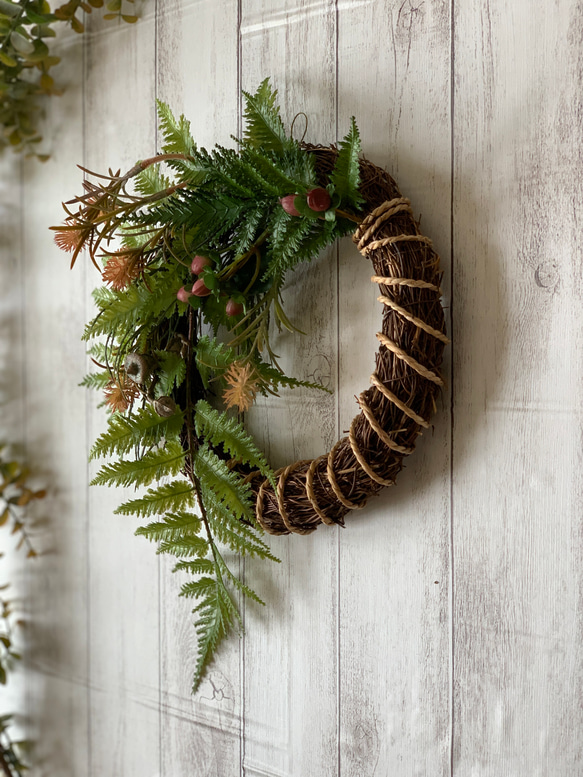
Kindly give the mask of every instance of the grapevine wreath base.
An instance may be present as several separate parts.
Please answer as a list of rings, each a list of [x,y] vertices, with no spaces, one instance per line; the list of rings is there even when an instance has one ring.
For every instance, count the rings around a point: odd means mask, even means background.
[[[344,517],[349,511],[364,507],[369,497],[394,484],[404,456],[413,452],[417,436],[427,427],[436,408],[435,398],[444,383],[438,371],[447,341],[441,298],[439,259],[430,239],[420,234],[408,199],[402,197],[395,182],[388,173],[366,160],[360,160],[360,191],[365,201],[365,216],[354,232],[353,240],[361,254],[371,261],[374,274],[371,279],[380,286],[379,300],[384,306],[375,370],[370,379],[372,387],[362,392],[358,399],[362,411],[353,419],[348,436],[337,442],[330,452],[312,460],[297,461],[277,471],[277,490],[256,472],[249,476],[256,498],[256,518],[269,534],[310,534],[320,523],[344,525]],[[335,148],[313,148],[321,183],[325,184],[336,155]]]
[[[193,601],[199,648],[193,688],[197,688],[219,642],[240,619],[235,592],[261,603],[257,594],[233,570],[232,557],[247,556],[276,560],[260,529],[272,534],[309,534],[321,523],[343,525],[347,512],[363,507],[369,497],[395,482],[405,456],[412,453],[418,433],[429,426],[442,380],[438,372],[447,340],[441,303],[439,259],[429,239],[420,234],[410,206],[388,173],[360,157],[360,138],[355,119],[337,148],[305,145],[286,134],[268,79],[252,94],[244,93],[246,130],[236,149],[198,149],[185,117],[175,118],[166,104],[158,103],[163,142],[159,154],[136,164],[128,173],[88,174],[83,194],[66,203],[66,223],[55,228],[57,244],[72,252],[72,266],[84,248],[100,272],[105,285],[94,292],[97,313],[84,330],[91,358],[101,371],[87,376],[83,385],[102,391],[109,414],[107,430],[94,442],[89,458],[106,458],[92,485],[151,487],[143,494],[118,506],[116,513],[150,520],[135,531],[158,544],[158,551],[176,557],[175,571],[192,575],[179,592]],[[370,259],[384,309],[372,386],[359,395],[360,410],[345,436],[326,454],[310,461],[297,461],[274,473],[240,418],[258,395],[277,394],[280,386],[324,388],[284,374],[269,343],[271,321],[295,332],[281,305],[286,273],[348,234],[364,257]]]

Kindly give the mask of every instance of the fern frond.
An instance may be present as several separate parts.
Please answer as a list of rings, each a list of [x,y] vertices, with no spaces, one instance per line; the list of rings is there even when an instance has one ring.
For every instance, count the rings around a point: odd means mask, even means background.
[[[170,540],[164,540],[160,542],[157,552],[159,554],[169,554],[178,557],[205,557],[209,548],[209,544],[207,540],[201,537],[190,535],[186,535]]]
[[[165,448],[149,451],[137,460],[121,460],[111,464],[104,465],[89,485],[127,486],[132,485],[137,486],[148,486],[152,481],[165,477],[177,475],[183,467],[186,454],[180,443],[171,441],[166,444]]]
[[[162,146],[163,153],[179,153],[190,157],[194,154],[196,147],[190,131],[190,122],[182,115],[177,120],[167,104],[160,100],[157,100],[157,106],[160,128],[164,137],[164,142]]]
[[[208,390],[213,373],[218,374],[222,374],[236,358],[236,353],[234,349],[219,342],[215,339],[205,335],[200,338],[196,347],[196,365],[204,386]]]
[[[223,558],[217,553],[217,561],[223,573],[226,574],[230,582],[247,597],[264,606],[265,606],[265,602],[249,587],[242,582],[228,567]]]
[[[204,400],[200,400],[195,406],[195,425],[197,434],[210,442],[215,447],[222,445],[224,450],[229,453],[231,457],[249,465],[253,468],[259,470],[276,488],[275,476],[264,455],[256,446],[252,437],[247,433],[242,425],[233,417],[229,418],[225,413],[221,413],[214,409]]]
[[[274,211],[271,223],[272,231],[269,241],[270,245],[270,261],[269,266],[265,274],[264,279],[275,277],[283,274],[303,260],[302,253],[302,243],[310,234],[321,228],[320,221],[313,221],[305,218],[289,216],[282,208]]]
[[[339,144],[339,151],[334,170],[329,177],[335,188],[335,193],[340,196],[342,205],[348,205],[359,209],[364,201],[359,191],[360,179],[359,157],[361,150],[360,134],[354,117],[352,117],[349,132]]]
[[[273,189],[277,197],[292,193],[297,193],[316,183],[315,167],[305,160],[311,158],[303,152],[300,159],[292,159],[289,154],[284,171],[280,157],[272,158],[256,148],[244,147],[241,151],[241,158],[259,174]]]
[[[212,559],[203,558],[205,559],[185,560],[179,561],[174,567],[172,571],[174,572],[185,571],[191,574],[196,574],[207,575],[214,572],[214,563]]]
[[[98,390],[102,391],[107,385],[111,378],[109,371],[101,371],[99,372],[87,374],[79,384],[81,386],[94,390]]]
[[[160,272],[151,282],[149,287],[142,285],[132,285],[122,291],[114,291],[100,298],[101,302],[101,309],[97,316],[86,326],[82,339],[87,340],[106,334],[116,333],[121,329],[133,329],[138,323],[142,326],[149,325],[158,318],[171,316],[176,308],[176,290],[180,287],[180,283],[174,272]]]
[[[150,405],[137,411],[133,416],[127,417],[117,414],[111,416],[108,421],[108,429],[97,440],[91,450],[89,458],[93,459],[115,453],[122,455],[130,451],[134,446],[139,445],[150,447],[159,443],[163,438],[168,439],[176,438],[182,428],[184,421],[183,413],[179,412],[169,418],[160,417]]]
[[[159,367],[157,372],[158,376],[157,391],[159,396],[169,395],[183,383],[186,375],[186,364],[178,352],[170,351],[155,351],[155,355],[158,360]]]
[[[208,520],[213,534],[219,542],[241,555],[254,556],[269,559],[276,562],[280,561],[271,552],[269,548],[259,535],[259,530],[254,523],[247,523],[241,520],[234,514],[226,503],[220,499],[212,492],[207,491],[204,496]]]
[[[164,484],[155,489],[149,489],[143,497],[123,503],[114,512],[115,514],[130,515],[137,515],[143,517],[192,507],[194,503],[193,487],[186,479]]]
[[[196,591],[189,591],[189,596],[203,599],[195,609],[199,616],[195,624],[198,641],[198,649],[197,660],[193,682],[193,693],[197,690],[203,674],[219,643],[227,634],[235,618],[239,619],[236,608],[225,586],[220,582],[211,578],[201,578],[198,582],[205,581]]]
[[[204,492],[211,492],[217,496],[219,500],[224,501],[227,507],[234,515],[248,519],[252,518],[251,495],[250,488],[237,473],[229,470],[225,462],[204,444],[197,451],[194,457],[193,464],[194,471],[199,479],[203,489],[203,499],[206,503],[207,496]]]
[[[333,393],[331,390],[321,384],[297,379],[286,375],[277,368],[262,361],[254,362],[257,371],[261,377],[261,381],[259,384],[259,390],[265,397],[269,393],[277,393],[279,387],[295,388],[300,387],[320,390],[329,393]]]
[[[252,148],[271,150],[281,155],[293,142],[287,136],[280,116],[279,109],[276,103],[277,91],[272,89],[268,77],[260,85],[255,94],[244,92],[245,104],[244,114],[246,125],[244,135],[244,142]]]
[[[162,174],[160,164],[148,166],[137,174],[134,179],[134,186],[139,193],[145,196],[150,196],[166,190],[170,187],[170,179],[166,176]]]
[[[161,521],[154,522],[136,529],[135,534],[140,536],[144,536],[151,541],[159,542],[163,540],[170,542],[198,534],[202,527],[202,522],[200,518],[192,513],[184,512],[180,512],[176,514],[166,514]]]

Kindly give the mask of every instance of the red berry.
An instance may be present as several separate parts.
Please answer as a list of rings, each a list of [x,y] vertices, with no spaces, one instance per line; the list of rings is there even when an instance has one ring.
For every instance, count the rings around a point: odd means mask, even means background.
[[[306,200],[309,208],[316,212],[326,211],[330,207],[331,201],[330,195],[326,189],[322,188],[317,188],[307,192]]]
[[[211,294],[211,290],[207,287],[202,279],[198,279],[192,287],[192,294],[199,297],[203,297],[207,296]]]
[[[212,264],[210,259],[204,256],[196,255],[193,259],[191,265],[191,272],[196,275],[198,275],[202,272],[204,268],[209,266]]]
[[[299,212],[296,208],[294,202],[297,195],[291,194],[280,198],[280,202],[285,212],[292,216],[300,216]]]
[[[237,302],[231,298],[228,301],[225,308],[227,316],[231,317],[239,315],[242,313],[244,308],[242,304]]]
[[[191,292],[187,291],[185,287],[183,285],[178,291],[176,295],[178,300],[182,302],[188,302],[188,298],[191,296]]]

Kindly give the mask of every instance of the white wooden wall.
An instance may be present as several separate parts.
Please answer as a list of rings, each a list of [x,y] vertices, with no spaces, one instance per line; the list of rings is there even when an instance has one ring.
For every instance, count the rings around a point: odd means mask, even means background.
[[[36,743],[34,777],[332,777],[573,777],[583,773],[583,433],[583,276],[581,251],[583,11],[577,0],[280,0],[145,0],[138,25],[109,26],[92,17],[85,37],[63,36],[59,77],[67,92],[48,107],[45,131],[53,156],[45,165],[5,158],[0,161],[2,436],[14,440],[50,489],[35,530],[42,558],[14,568],[28,618],[26,666],[0,703],[19,706],[22,726]],[[240,88],[253,90],[267,74],[279,89],[285,120],[302,110],[310,117],[307,140],[329,142],[341,137],[356,114],[368,158],[392,172],[441,253],[452,345],[447,351],[447,385],[433,431],[424,435],[398,482],[340,530],[322,527],[312,536],[271,539],[281,566],[246,563],[245,573],[269,607],[245,606],[246,637],[226,643],[197,695],[189,695],[195,647],[188,602],[177,599],[179,582],[146,541],[133,537],[134,520],[111,515],[121,494],[86,486],[93,473],[85,454],[104,423],[94,396],[77,387],[88,365],[79,336],[91,310],[89,292],[99,279],[87,261],[69,272],[67,258],[55,248],[46,227],[61,220],[60,202],[81,190],[77,162],[95,170],[126,168],[157,150],[155,97],[187,115],[199,144],[228,143],[241,126]],[[321,453],[347,428],[372,367],[380,310],[367,266],[348,240],[291,280],[287,310],[308,338],[282,337],[277,348],[294,374],[329,381],[334,397],[297,392],[265,404],[251,422],[275,464]]]

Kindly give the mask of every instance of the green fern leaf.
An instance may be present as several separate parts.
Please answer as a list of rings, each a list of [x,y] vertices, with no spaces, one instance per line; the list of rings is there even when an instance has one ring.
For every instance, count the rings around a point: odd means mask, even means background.
[[[275,476],[268,464],[263,453],[258,449],[253,440],[236,418],[229,418],[225,413],[221,413],[214,409],[204,400],[200,400],[195,407],[195,426],[198,435],[210,441],[211,445],[216,447],[222,445],[224,450],[230,454],[232,458],[251,465],[252,468],[257,469],[276,487]]]
[[[268,269],[264,275],[264,279],[276,277],[283,274],[303,260],[302,251],[302,244],[311,234],[320,229],[320,221],[315,222],[309,219],[291,216],[281,209],[275,209],[270,225],[272,230],[270,238],[270,261]]]
[[[160,165],[151,165],[143,170],[135,176],[134,183],[136,190],[141,194],[145,196],[150,196],[166,190],[170,187],[170,181],[168,177],[162,174]]]
[[[143,497],[123,503],[114,512],[115,514],[130,515],[136,515],[144,517],[190,507],[194,504],[193,487],[188,481],[180,480],[164,484],[155,489],[149,489]]]
[[[340,196],[342,205],[348,205],[359,209],[364,201],[359,191],[360,179],[359,157],[361,150],[360,136],[354,116],[352,117],[350,130],[343,140],[339,143],[339,151],[335,167],[330,177],[331,181],[334,185],[336,194]]]
[[[187,535],[171,540],[162,540],[158,548],[158,554],[170,554],[179,557],[203,557],[207,555],[209,547],[208,541],[201,537]]]
[[[90,453],[90,460],[113,453],[122,455],[130,451],[134,446],[139,445],[146,447],[157,445],[163,438],[168,439],[176,438],[182,428],[184,421],[183,413],[179,412],[169,418],[161,418],[150,405],[137,411],[133,416],[127,417],[115,414],[110,417],[108,423],[108,430],[101,435],[95,443]]]
[[[320,390],[332,394],[331,390],[321,384],[297,379],[286,375],[277,368],[262,361],[254,362],[257,371],[261,377],[262,381],[259,386],[260,392],[265,396],[269,393],[276,394],[280,386],[284,387],[293,388],[301,387]]]
[[[136,535],[143,536],[152,541],[159,542],[163,540],[171,542],[175,540],[181,540],[188,536],[197,535],[200,531],[202,527],[201,519],[192,513],[182,512],[175,514],[166,514],[161,521],[151,523],[145,526],[139,527],[135,532]]]
[[[193,465],[194,471],[199,479],[204,491],[209,491],[215,494],[220,500],[224,501],[228,509],[236,516],[248,519],[252,518],[252,511],[250,499],[250,488],[237,473],[229,470],[226,463],[205,445],[199,448],[194,457]],[[203,492],[203,501],[206,496]]]
[[[245,108],[244,113],[246,125],[244,136],[244,142],[251,147],[264,150],[271,150],[279,154],[283,154],[284,150],[293,144],[286,134],[276,101],[277,91],[272,90],[268,77],[260,85],[256,93],[252,95],[246,92],[242,92],[245,99]]]
[[[184,450],[179,442],[168,442],[164,449],[150,450],[137,460],[121,460],[112,464],[104,465],[95,478],[91,481],[91,485],[126,486],[133,485],[137,487],[149,485],[153,480],[159,480],[164,477],[177,475],[183,467],[186,455]]]
[[[315,168],[309,161],[311,157],[302,152],[301,161],[297,159],[292,160],[290,155],[282,167],[282,160],[278,157],[272,159],[263,152],[254,148],[246,147],[241,150],[241,158],[259,174],[273,188],[276,195],[281,196],[306,190],[309,186],[316,184]]]
[[[111,378],[109,371],[103,371],[101,372],[87,374],[79,384],[79,386],[83,386],[92,390],[97,390],[102,391],[108,384]]]
[[[213,534],[217,540],[239,554],[269,559],[276,562],[280,561],[271,552],[269,548],[259,535],[259,531],[254,522],[247,523],[236,517],[225,502],[218,498],[214,492],[205,490],[203,496],[207,512],[207,517]]]
[[[236,352],[231,348],[205,335],[200,338],[196,347],[196,361],[197,367],[205,388],[208,389],[212,378],[216,375],[221,375],[236,358]]]
[[[169,395],[183,383],[186,375],[186,365],[179,353],[172,351],[155,351],[159,366],[158,369],[158,382],[156,386],[157,396],[162,396]]]
[[[194,574],[207,575],[213,573],[215,568],[213,560],[209,559],[196,559],[192,561],[180,560],[173,569],[173,572],[185,571]]]
[[[243,583],[240,579],[235,576],[228,567],[223,558],[218,553],[217,560],[219,565],[223,573],[227,575],[232,584],[247,597],[264,606],[265,606],[265,602],[249,587]]]
[[[157,100],[157,105],[160,127],[164,137],[164,142],[162,145],[162,152],[166,154],[175,153],[183,154],[187,156],[191,156],[195,153],[196,147],[190,131],[190,123],[182,114],[177,121],[168,105],[160,100]]]
[[[218,645],[228,632],[234,620],[238,615],[236,608],[226,588],[216,580],[206,583],[206,590],[200,589],[200,596],[204,596],[203,600],[195,609],[199,616],[195,624],[198,640],[198,652],[192,692],[196,692],[202,678],[203,673],[215,652]],[[206,581],[212,579],[200,578]],[[193,593],[188,595],[198,595]]]

